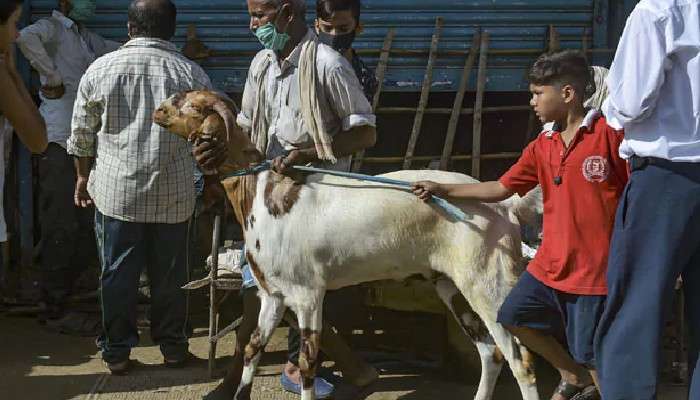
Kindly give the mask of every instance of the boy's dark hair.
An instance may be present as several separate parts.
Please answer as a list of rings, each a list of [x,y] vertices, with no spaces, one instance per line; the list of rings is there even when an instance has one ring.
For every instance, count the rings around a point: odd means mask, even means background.
[[[5,24],[12,14],[14,13],[18,6],[20,6],[23,4],[23,0],[0,0],[0,24]]]
[[[528,75],[528,79],[531,84],[540,85],[571,85],[581,97],[582,102],[592,96],[596,89],[592,71],[584,55],[580,51],[570,50],[564,50],[541,55],[535,62]]]
[[[131,27],[131,33],[133,37],[148,37],[169,40],[175,35],[176,25],[177,10],[175,5],[170,0],[134,0],[130,5],[128,11],[128,20]]]
[[[353,16],[359,24],[361,11],[361,4],[360,0],[316,0],[316,9],[317,17],[323,20],[329,20],[334,12],[343,11],[351,11]]]

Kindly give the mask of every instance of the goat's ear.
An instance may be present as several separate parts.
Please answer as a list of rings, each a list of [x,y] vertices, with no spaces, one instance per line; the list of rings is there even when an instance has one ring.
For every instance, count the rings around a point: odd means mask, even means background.
[[[197,135],[207,135],[215,137],[226,131],[226,127],[221,117],[217,114],[212,114],[205,118],[203,122],[197,130]]]

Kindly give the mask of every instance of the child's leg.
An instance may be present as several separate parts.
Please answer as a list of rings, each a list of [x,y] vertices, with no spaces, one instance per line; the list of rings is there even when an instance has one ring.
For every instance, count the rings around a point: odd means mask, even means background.
[[[592,381],[587,370],[576,362],[562,345],[552,336],[544,331],[539,330],[526,327],[514,327],[506,326],[506,328],[519,338],[524,345],[534,352],[541,356],[559,371],[563,380],[572,385],[581,387],[589,385]]]
[[[561,373],[562,381],[553,394],[552,400],[568,400],[584,392],[585,387],[591,386],[592,380],[587,370],[562,345],[564,337],[569,335],[566,322],[566,310],[560,300],[560,292],[545,285],[526,271],[512,290],[499,310],[497,321],[511,331],[529,349],[539,354]]]
[[[566,320],[566,333],[569,350],[575,362],[586,367],[598,390],[600,389],[597,371],[595,368],[596,364],[594,347],[595,333],[604,310],[605,300],[605,296],[583,295],[564,294],[560,293],[559,298],[562,310],[565,314]]]

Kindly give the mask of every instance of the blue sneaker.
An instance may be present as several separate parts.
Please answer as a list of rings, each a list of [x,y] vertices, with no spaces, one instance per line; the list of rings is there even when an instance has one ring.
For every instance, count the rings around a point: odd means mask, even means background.
[[[322,378],[317,376],[314,381],[314,387],[316,399],[326,399],[331,397],[335,389],[333,385],[326,380]],[[293,383],[290,378],[283,372],[281,375],[281,384],[284,390],[301,396],[301,385]]]

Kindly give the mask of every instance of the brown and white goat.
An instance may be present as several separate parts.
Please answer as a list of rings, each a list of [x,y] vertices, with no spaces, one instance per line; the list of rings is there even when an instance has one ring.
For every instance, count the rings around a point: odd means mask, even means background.
[[[476,345],[482,361],[482,374],[475,400],[490,400],[504,360],[508,361],[525,400],[538,399],[532,356],[505,328],[496,322],[497,311],[522,271],[520,233],[516,212],[529,209],[537,202],[535,198],[515,198],[499,204],[486,204],[470,201],[454,202],[470,217],[466,220],[454,220],[436,206],[423,203],[409,191],[390,185],[365,182],[319,174],[304,175],[293,179],[267,171],[256,175],[225,179],[223,185],[244,232],[248,260],[260,288],[261,309],[257,328],[246,347],[243,375],[235,399],[249,398],[254,373],[264,348],[288,306],[297,316],[302,337],[300,363],[303,379],[302,400],[314,400],[313,381],[317,365],[323,298],[327,290],[378,280],[401,280],[418,274],[433,280],[441,298]],[[260,162],[263,157],[242,131],[231,123],[233,110],[211,107],[222,100],[212,92],[190,92],[177,95],[163,103],[154,116],[157,123],[184,138],[206,134],[229,138],[229,159],[219,172],[226,172]],[[447,183],[475,182],[472,178],[458,173],[425,170],[396,172],[382,176],[407,181],[430,180]]]

